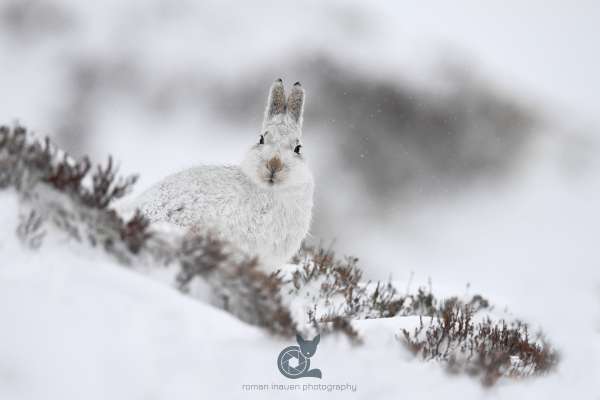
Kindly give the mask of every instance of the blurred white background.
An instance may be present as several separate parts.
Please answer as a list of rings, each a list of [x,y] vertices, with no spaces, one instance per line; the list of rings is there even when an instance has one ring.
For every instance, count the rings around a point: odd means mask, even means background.
[[[356,255],[370,278],[412,279],[413,285],[422,285],[430,278],[434,287],[454,293],[472,290],[542,326],[565,352],[565,367],[598,373],[598,362],[584,344],[599,340],[600,262],[596,245],[600,236],[598,141],[600,70],[599,2],[592,1],[432,2],[400,5],[395,2],[322,1],[296,2],[251,2],[167,0],[81,2],[74,0],[3,0],[0,5],[0,122],[19,122],[41,135],[49,135],[75,155],[87,154],[99,162],[112,153],[124,173],[140,173],[137,193],[167,174],[198,163],[237,163],[258,137],[268,85],[281,76],[288,85],[300,80],[307,91],[304,152],[310,160],[317,180],[316,210],[311,242],[333,243],[340,254]],[[572,372],[570,384],[583,384],[584,376]]]

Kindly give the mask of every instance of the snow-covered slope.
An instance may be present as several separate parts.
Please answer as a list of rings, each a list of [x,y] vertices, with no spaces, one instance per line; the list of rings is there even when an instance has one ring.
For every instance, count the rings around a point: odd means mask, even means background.
[[[244,324],[228,314],[183,295],[173,289],[136,272],[119,267],[90,249],[67,243],[47,243],[35,253],[21,246],[11,229],[3,229],[0,244],[4,261],[0,269],[0,398],[6,399],[156,399],[205,398],[209,393],[229,398],[243,395],[242,384],[289,383],[278,372],[275,361],[280,350],[291,343]],[[397,345],[391,329],[373,343],[373,352],[362,349],[354,356],[350,344],[332,337],[323,340],[318,356],[314,360],[325,373],[324,383],[361,384],[364,372],[362,362],[375,364],[391,351],[398,360],[408,355]],[[16,198],[13,193],[1,193],[2,226],[16,226]],[[396,380],[387,374],[387,386]],[[392,326],[398,330],[403,324],[397,323]]]
[[[360,346],[352,345],[344,336],[330,335],[322,339],[310,366],[323,370],[323,380],[306,378],[295,381],[284,378],[277,369],[276,360],[281,349],[295,343],[241,322],[225,312],[181,294],[171,287],[130,269],[119,266],[100,252],[81,244],[53,239],[49,234],[40,250],[32,250],[23,246],[13,233],[18,222],[16,210],[18,206],[15,193],[3,191],[0,195],[0,221],[3,227],[0,243],[3,261],[0,270],[0,399],[128,399],[237,398],[251,394],[263,398],[281,398],[282,394],[303,399],[309,391],[315,397],[392,399],[401,396],[419,399],[435,398],[455,393],[466,399],[477,399],[489,393],[498,398],[563,398],[575,391],[590,393],[581,370],[561,368],[558,373],[524,382],[503,381],[492,389],[486,389],[470,377],[447,375],[436,362],[422,363],[398,343],[397,336],[402,328],[411,329],[419,324],[417,316],[357,321],[356,326],[365,342]],[[290,391],[292,384],[300,385]]]

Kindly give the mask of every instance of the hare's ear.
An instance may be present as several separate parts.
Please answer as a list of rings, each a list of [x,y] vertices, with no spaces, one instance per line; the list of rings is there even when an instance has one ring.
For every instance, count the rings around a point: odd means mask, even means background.
[[[296,82],[293,87],[292,91],[289,96],[287,102],[287,110],[288,114],[292,119],[295,122],[301,127],[302,123],[304,104],[305,94],[304,90],[301,85],[300,82]]]
[[[269,95],[265,112],[264,121],[265,123],[274,117],[275,115],[284,113],[286,106],[286,100],[284,88],[282,79],[277,79],[272,85],[270,89]]]

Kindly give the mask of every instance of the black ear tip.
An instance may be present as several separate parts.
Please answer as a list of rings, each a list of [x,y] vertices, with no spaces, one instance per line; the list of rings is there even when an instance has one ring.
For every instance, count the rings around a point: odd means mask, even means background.
[[[277,83],[283,83],[283,80],[280,78],[279,78],[274,81]]]
[[[294,86],[299,86],[297,87],[301,86],[301,84],[298,80],[298,82],[296,82],[295,81]]]

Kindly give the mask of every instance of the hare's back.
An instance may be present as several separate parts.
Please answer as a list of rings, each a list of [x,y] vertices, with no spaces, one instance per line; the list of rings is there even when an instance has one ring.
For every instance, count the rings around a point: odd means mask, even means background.
[[[209,223],[221,218],[239,209],[239,204],[244,202],[249,188],[247,179],[240,169],[234,166],[199,166],[171,175],[158,183],[140,196],[137,204],[144,214],[153,221],[168,221],[184,227]]]

